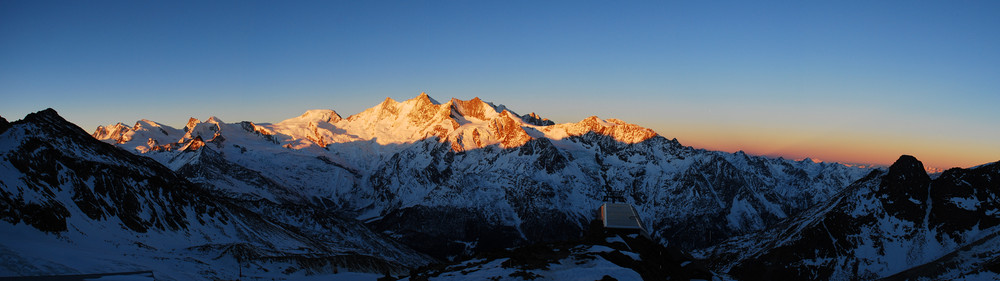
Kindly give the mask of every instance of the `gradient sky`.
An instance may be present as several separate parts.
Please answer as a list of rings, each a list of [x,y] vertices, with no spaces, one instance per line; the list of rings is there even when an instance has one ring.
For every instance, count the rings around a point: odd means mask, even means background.
[[[902,154],[912,154],[931,167],[966,167],[1000,160],[1000,1],[836,1],[722,2],[718,1],[650,2],[587,1],[292,1],[285,3],[239,1],[0,1],[0,115],[12,121],[49,106],[90,132],[98,125],[149,119],[180,128],[190,116],[203,119],[213,115],[225,121],[276,122],[315,108],[330,108],[347,117],[390,97],[404,101],[424,91],[439,100],[480,97],[524,114],[534,112],[558,122],[576,122],[590,115],[623,119],[695,147],[794,158],[811,157],[829,161],[888,164]]]

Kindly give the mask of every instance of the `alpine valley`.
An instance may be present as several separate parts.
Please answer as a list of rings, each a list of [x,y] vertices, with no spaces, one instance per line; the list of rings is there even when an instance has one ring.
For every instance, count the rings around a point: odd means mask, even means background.
[[[997,280],[1000,273],[1000,163],[951,169],[931,178],[917,159],[904,155],[890,167],[871,167],[710,151],[684,146],[651,130],[621,120],[590,117],[575,123],[557,124],[534,113],[524,115],[481,99],[437,101],[424,94],[402,102],[390,99],[347,118],[331,110],[311,110],[276,124],[227,123],[215,117],[189,120],[182,129],[147,120],[99,127],[90,135],[49,108],[13,122],[0,120],[0,276],[29,276],[149,271],[159,280],[275,279],[404,277],[410,280],[492,279],[497,280],[660,280],[716,279],[727,280],[938,280],[942,279]],[[601,232],[596,210],[611,194],[619,194],[636,209],[648,236]]]

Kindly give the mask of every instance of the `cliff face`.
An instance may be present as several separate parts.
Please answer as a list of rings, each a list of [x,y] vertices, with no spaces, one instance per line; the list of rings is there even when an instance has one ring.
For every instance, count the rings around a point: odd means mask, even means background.
[[[616,119],[587,118],[575,123],[553,124],[536,115],[521,116],[506,107],[474,99],[466,101],[451,99],[442,104],[424,94],[400,103],[391,99],[344,119],[331,110],[314,110],[276,124],[225,123],[215,118],[190,123],[179,138],[157,142],[162,149],[140,148],[148,142],[136,138],[116,146],[155,159],[176,171],[183,169],[191,180],[238,198],[309,204],[333,209],[365,221],[380,232],[390,234],[414,247],[436,246],[423,249],[441,259],[537,242],[576,239],[608,192],[622,192],[640,213],[655,240],[688,249],[702,248],[734,236],[761,230],[827,198],[870,171],[838,164],[776,159],[694,149],[665,138],[648,129]],[[213,153],[186,154],[177,149],[186,147]],[[200,160],[192,155],[213,156]]]
[[[703,254],[718,259],[719,269],[748,280],[799,279],[877,279],[904,271],[910,276],[951,279],[963,274],[980,272],[992,262],[987,259],[955,264],[954,260],[961,259],[964,253],[996,253],[988,245],[994,245],[996,233],[1000,230],[1000,181],[1000,162],[969,169],[950,169],[933,181],[928,177],[921,163],[911,156],[903,155],[886,172],[874,172],[853,184],[827,202],[816,205],[795,218],[771,230],[731,240]],[[931,270],[908,270],[926,263],[934,263],[941,257],[951,259],[952,264]]]
[[[0,135],[0,214],[1,249],[5,260],[0,266],[0,274],[21,276],[145,270],[155,270],[158,278],[199,280],[237,276],[237,261],[247,266],[246,273],[279,272],[283,270],[323,271],[339,265],[342,269],[373,272],[400,272],[431,262],[430,258],[370,231],[357,221],[324,212],[312,206],[279,205],[268,201],[245,200],[209,189],[184,177],[188,175],[195,179],[206,174],[197,172],[199,167],[183,166],[178,173],[152,159],[136,155],[95,139],[51,110],[44,110],[7,125]],[[192,163],[215,167],[226,161],[215,156],[197,135],[184,150],[175,151],[177,155],[193,159]],[[209,174],[255,173],[230,165],[231,170]],[[299,263],[309,259],[325,259],[326,263]],[[207,178],[208,182],[222,185],[223,181]]]

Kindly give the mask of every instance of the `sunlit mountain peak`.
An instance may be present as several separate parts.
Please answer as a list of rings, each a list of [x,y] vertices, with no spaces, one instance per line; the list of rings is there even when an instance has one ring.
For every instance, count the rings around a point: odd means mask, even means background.
[[[273,124],[258,125],[248,121],[229,124],[214,116],[203,122],[195,118],[190,118],[182,131],[144,119],[133,128],[118,124],[99,128],[92,134],[95,138],[132,147],[138,151],[165,150],[182,147],[190,148],[189,143],[200,137],[204,142],[220,144],[227,139],[238,138],[250,138],[292,149],[325,149],[329,144],[363,141],[372,141],[382,144],[396,144],[411,143],[429,139],[451,143],[452,150],[463,151],[496,145],[502,148],[511,148],[520,146],[535,138],[544,138],[555,140],[592,133],[607,136],[624,143],[635,143],[644,141],[657,135],[652,130],[614,118],[603,120],[593,115],[576,123],[557,124],[534,113],[522,116],[504,106],[485,101],[478,97],[467,100],[452,98],[442,104],[423,92],[415,97],[401,102],[387,98],[380,103],[359,113],[343,118],[332,109],[318,109],[308,110],[298,116]],[[136,132],[145,132],[136,138]]]

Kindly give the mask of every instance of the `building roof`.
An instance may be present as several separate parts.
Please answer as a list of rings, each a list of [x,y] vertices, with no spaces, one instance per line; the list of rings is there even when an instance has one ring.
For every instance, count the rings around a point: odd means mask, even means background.
[[[623,203],[604,203],[600,208],[600,215],[604,228],[629,229],[642,229],[642,225],[637,214],[631,204]]]

